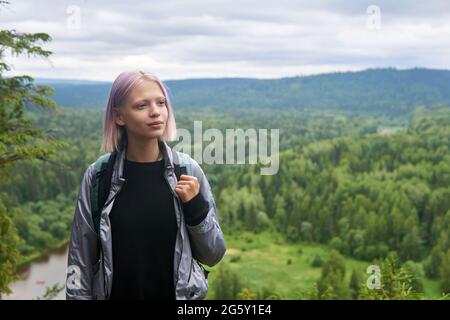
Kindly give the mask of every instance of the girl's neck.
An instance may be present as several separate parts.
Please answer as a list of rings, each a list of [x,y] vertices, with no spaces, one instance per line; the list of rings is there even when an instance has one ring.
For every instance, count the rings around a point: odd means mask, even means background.
[[[126,153],[126,159],[131,161],[138,162],[152,162],[157,161],[162,159],[162,152],[160,152],[157,138],[145,141],[141,141],[129,140]]]

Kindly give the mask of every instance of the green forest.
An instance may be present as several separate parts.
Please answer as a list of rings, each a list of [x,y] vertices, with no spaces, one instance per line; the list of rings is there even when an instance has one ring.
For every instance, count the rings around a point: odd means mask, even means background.
[[[190,129],[195,119],[203,119],[203,128],[212,127],[223,129],[233,127],[247,128],[258,127],[280,128],[280,171],[272,176],[260,176],[258,165],[203,165],[216,198],[220,222],[227,239],[249,233],[263,237],[281,236],[287,247],[294,244],[325,245],[338,256],[368,262],[386,260],[394,254],[399,265],[409,266],[419,277],[417,288],[423,291],[423,282],[429,279],[437,281],[441,292],[449,292],[449,286],[450,226],[450,109],[419,109],[406,117],[340,114],[332,112],[279,111],[273,117],[267,109],[265,113],[248,109],[242,113],[236,122],[228,112],[188,112],[181,110],[177,115],[179,127]],[[77,192],[84,169],[98,157],[102,131],[102,110],[81,110],[63,108],[56,112],[30,112],[27,117],[40,127],[51,131],[54,137],[67,143],[47,162],[37,160],[22,162],[10,171],[12,183],[2,187],[1,192],[8,195],[7,207],[11,209],[13,220],[21,240],[19,246],[20,252],[25,258],[35,256],[67,239],[73,215]],[[397,130],[387,133],[381,130],[390,126]],[[328,255],[322,255],[322,260],[326,261]],[[242,246],[234,240],[236,248]],[[345,295],[336,298],[350,298]]]
[[[203,121],[203,129],[252,128],[280,128],[280,169],[276,175],[260,176],[260,165],[203,165],[217,203],[218,216],[229,249],[222,263],[211,271],[209,299],[413,299],[448,298],[450,293],[450,105],[447,87],[436,79],[448,77],[448,71],[410,70],[414,77],[406,77],[403,70],[372,70],[357,74],[320,76],[301,80],[298,86],[292,85],[292,79],[278,81],[284,85],[253,86],[250,79],[232,79],[225,81],[192,81],[184,90],[176,91],[184,82],[173,83],[173,94],[178,97],[174,106],[177,126],[192,131],[194,121]],[[0,293],[7,293],[10,282],[17,278],[17,267],[64,243],[69,237],[79,185],[85,168],[100,156],[104,110],[96,106],[72,108],[53,102],[51,87],[36,85],[31,77],[5,77],[2,72],[9,69],[0,52]],[[0,44],[22,53],[47,56],[51,53],[33,45],[36,41],[49,41],[45,34],[23,34],[1,31]],[[204,105],[190,106],[204,87],[221,92],[234,107],[230,108],[204,96]],[[382,86],[370,92],[363,90],[363,84],[380,78],[399,83],[397,87],[409,88],[396,95]],[[383,284],[381,288],[371,289],[366,286],[368,265],[380,265]],[[300,93],[286,103],[286,88]],[[333,95],[320,95],[321,88],[334,87]],[[366,101],[357,108],[343,101]],[[63,84],[75,93],[79,84]],[[56,96],[61,97],[60,87],[54,85]],[[416,83],[428,83],[418,90]],[[245,96],[254,100],[246,105]],[[235,101],[228,100],[238,91]]]

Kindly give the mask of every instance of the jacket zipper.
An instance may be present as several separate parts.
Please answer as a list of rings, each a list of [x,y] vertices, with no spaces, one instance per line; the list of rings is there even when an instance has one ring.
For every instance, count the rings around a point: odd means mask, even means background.
[[[191,266],[189,275],[187,283],[189,283],[189,282],[191,278],[194,267],[193,263],[194,263],[192,258],[191,262]]]
[[[126,180],[122,178],[120,178],[121,184],[119,184],[119,188],[112,198],[107,202],[105,204],[102,209],[106,207],[115,199],[122,189],[124,184],[125,184]],[[106,279],[107,279],[104,265],[105,261],[103,251],[103,245],[101,245],[101,255],[103,256],[102,261],[102,266],[104,274],[105,282],[105,287],[106,285]],[[109,298],[109,290],[106,289],[108,288],[104,288],[105,296],[105,300],[108,300]],[[99,234],[99,236],[101,242],[101,238]],[[100,220],[101,222],[101,218],[100,216]]]
[[[177,268],[177,280],[175,284],[175,292],[179,279],[179,271],[182,258],[183,248],[183,242],[181,239],[181,248],[180,257]],[[180,200],[178,196],[173,190],[165,174],[164,173],[164,178],[172,193],[177,200],[178,203],[181,209]],[[182,211],[180,214],[180,234],[181,236],[181,222],[182,216],[181,218]]]

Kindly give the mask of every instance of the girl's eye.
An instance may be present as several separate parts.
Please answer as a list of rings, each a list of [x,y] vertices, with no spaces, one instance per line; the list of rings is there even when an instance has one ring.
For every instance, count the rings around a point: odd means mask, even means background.
[[[159,104],[161,105],[165,105],[165,101],[160,101]]]

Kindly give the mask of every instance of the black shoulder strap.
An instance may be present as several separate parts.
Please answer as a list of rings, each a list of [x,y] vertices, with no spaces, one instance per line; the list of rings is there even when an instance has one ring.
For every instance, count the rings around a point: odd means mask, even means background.
[[[107,162],[103,163],[100,170],[97,173],[98,185],[97,183],[98,191],[97,195],[98,197],[96,210],[92,212],[93,223],[94,222],[95,231],[99,234],[100,228],[100,218],[102,209],[108,197],[110,191],[112,175],[114,164],[117,154],[116,150],[110,156]]]
[[[179,159],[178,154],[175,150],[171,149],[173,157],[174,168],[175,174],[177,178],[177,180],[180,180],[181,172],[180,163]]]
[[[180,158],[180,154],[176,151],[172,149],[171,148],[172,152],[174,165],[175,176],[176,175],[178,181],[180,180],[180,176],[183,175],[192,175],[192,170],[190,165],[186,162],[185,158]]]

